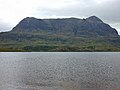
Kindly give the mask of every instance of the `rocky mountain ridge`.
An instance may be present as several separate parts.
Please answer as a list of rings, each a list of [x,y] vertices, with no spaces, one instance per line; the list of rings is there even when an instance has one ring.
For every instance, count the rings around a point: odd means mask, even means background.
[[[33,17],[29,17],[25,18],[24,19],[20,21],[20,23],[13,28],[11,32],[24,32],[22,33],[27,32],[47,32],[49,34],[58,34],[79,36],[105,36],[107,37],[118,36],[118,34],[116,30],[107,24],[102,21],[102,20],[95,16],[91,16],[91,17],[84,19],[72,18],[52,19],[38,19]]]

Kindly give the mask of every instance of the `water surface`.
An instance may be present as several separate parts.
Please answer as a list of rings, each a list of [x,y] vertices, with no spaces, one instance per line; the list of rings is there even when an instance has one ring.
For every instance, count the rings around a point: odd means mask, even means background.
[[[118,52],[67,52],[18,52],[8,52],[10,53],[5,52],[1,52],[0,55],[0,90],[120,90],[120,53]]]

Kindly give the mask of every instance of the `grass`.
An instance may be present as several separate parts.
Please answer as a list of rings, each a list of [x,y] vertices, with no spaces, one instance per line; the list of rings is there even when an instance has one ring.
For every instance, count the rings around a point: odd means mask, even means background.
[[[58,35],[59,36],[55,35],[51,35],[45,36],[43,34],[43,38],[42,36],[36,38],[36,36],[34,39],[34,37],[30,39],[22,37],[21,41],[20,39],[18,40],[19,39],[11,40],[1,40],[0,45],[0,52],[49,52],[47,51],[52,52],[58,52],[56,51],[63,52],[89,52],[87,51],[92,52],[110,52],[115,51],[120,52],[120,39],[118,38],[90,38],[78,37],[74,37]]]

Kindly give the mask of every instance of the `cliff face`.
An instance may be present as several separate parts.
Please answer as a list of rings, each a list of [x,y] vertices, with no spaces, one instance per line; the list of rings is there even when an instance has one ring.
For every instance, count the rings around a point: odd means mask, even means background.
[[[118,34],[116,30],[108,25],[108,24],[105,23],[97,17],[95,16],[91,16],[91,17],[84,19],[71,18],[55,19],[38,19],[31,17],[24,18],[24,19],[19,22],[19,24],[14,27],[11,32],[15,32],[19,33],[20,32],[25,33],[29,33],[34,32],[32,33],[46,32],[46,34],[52,34],[63,35],[80,36],[90,37],[93,36],[91,37],[98,36],[102,36],[109,37],[118,36]]]

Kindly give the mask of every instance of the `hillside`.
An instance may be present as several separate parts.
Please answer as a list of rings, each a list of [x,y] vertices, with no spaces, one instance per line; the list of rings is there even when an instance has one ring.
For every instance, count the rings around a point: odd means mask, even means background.
[[[95,16],[92,16],[85,19],[72,18],[52,19],[39,19],[32,17],[27,17],[20,21],[12,30],[8,32],[0,33],[0,41],[1,39],[0,47],[0,51],[120,51],[120,38],[117,31],[109,25],[103,22],[102,20]]]

